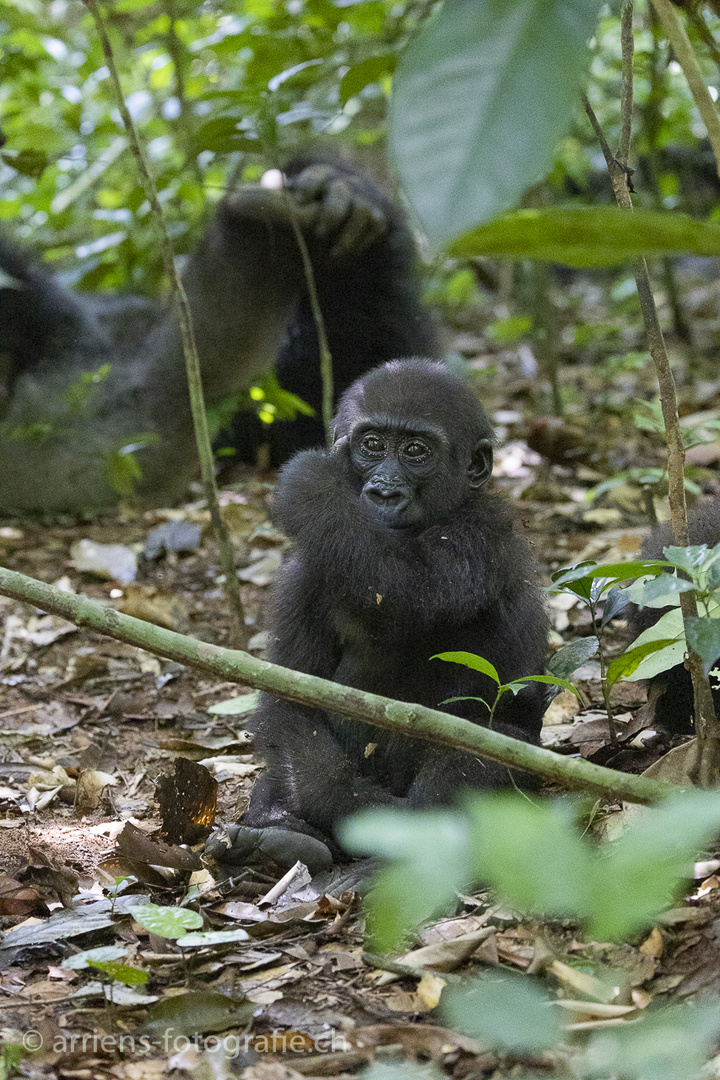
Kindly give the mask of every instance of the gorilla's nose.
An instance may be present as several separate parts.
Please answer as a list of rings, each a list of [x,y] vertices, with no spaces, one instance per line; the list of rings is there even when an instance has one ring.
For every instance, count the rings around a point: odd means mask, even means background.
[[[405,497],[406,493],[403,487],[398,484],[386,481],[377,481],[366,485],[366,491],[369,497],[378,502],[396,501]]]

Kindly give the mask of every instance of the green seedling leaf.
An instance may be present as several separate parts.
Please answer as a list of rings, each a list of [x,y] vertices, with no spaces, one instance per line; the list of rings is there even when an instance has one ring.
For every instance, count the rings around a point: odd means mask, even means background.
[[[505,685],[504,689],[510,689],[517,684],[521,689],[523,684],[530,682],[536,682],[556,686],[569,691],[582,700],[580,692],[572,682],[553,675],[531,675],[521,677],[513,683]]]
[[[186,908],[168,907],[151,904],[144,904],[134,908],[132,912],[134,920],[150,932],[158,936],[174,940],[186,935],[187,931],[197,929],[203,925],[203,920],[201,914]]]
[[[577,268],[622,265],[643,257],[659,257],[682,253],[711,256],[720,253],[720,226],[712,221],[701,221],[686,214],[637,208],[631,213],[614,206],[557,206],[537,209],[523,209],[504,214],[485,224],[472,228],[449,245],[449,255],[462,259],[480,256],[549,261]]]
[[[454,702],[470,700],[479,702],[484,705],[489,710],[491,709],[491,705],[484,699],[475,695],[465,695],[461,696],[457,696],[448,698],[439,703],[439,705],[446,705],[454,703]]]
[[[556,1012],[548,1008],[548,997],[530,977],[496,977],[476,979],[470,989],[449,988],[443,993],[442,1010],[444,1022],[491,1047],[521,1053],[536,1053],[556,1047],[561,1037],[560,1023]]]
[[[662,615],[655,624],[644,631],[638,636],[626,652],[630,652],[636,648],[652,642],[660,642],[664,644],[656,651],[652,651],[644,657],[634,671],[624,673],[623,678],[629,681],[637,681],[641,679],[648,679],[683,662],[687,651],[682,614],[679,607],[673,607]]]
[[[429,659],[438,659],[449,662],[460,664],[486,675],[493,679],[499,685],[501,685],[501,680],[495,667],[488,661],[484,658],[468,652],[459,651],[457,652],[447,652],[434,655]]]
[[[452,0],[426,21],[402,54],[395,76],[391,106],[391,150],[398,164],[404,188],[432,241],[439,244],[516,203],[528,185],[542,178],[551,166],[555,146],[569,126],[581,75],[588,62],[587,41],[595,29],[600,4],[595,0],[523,0]]]
[[[128,946],[108,945],[110,946],[102,946],[76,953],[66,958],[61,964],[62,969],[81,970],[91,966],[95,966],[100,963],[113,962],[123,959],[128,955]]]
[[[249,940],[249,934],[240,927],[225,931],[210,931],[199,933],[187,934],[176,939],[177,945],[183,948],[230,944],[239,941]]]
[[[582,916],[588,913],[593,869],[593,852],[580,837],[572,817],[572,808],[565,803],[537,804],[513,795],[495,794],[491,796],[473,796],[467,803],[470,820],[470,845],[472,877],[493,885],[504,900],[524,911],[556,916]]]
[[[208,708],[207,712],[211,714],[228,715],[245,715],[250,713],[256,709],[259,702],[260,693],[256,691],[252,693],[239,696],[216,703]]]
[[[582,585],[589,599],[590,593],[590,584],[596,579],[607,579],[603,589],[617,582],[626,580],[649,574],[654,575],[667,568],[668,563],[657,560],[637,560],[624,563],[598,564],[581,564],[555,573],[552,577],[553,583],[557,586],[578,586]],[[591,566],[590,570],[585,568]]]
[[[609,845],[599,873],[595,875],[595,886],[589,932],[596,941],[621,940],[631,933],[650,924],[673,900],[683,881],[691,875],[693,862],[698,852],[720,829],[720,792],[694,790],[670,798],[658,808],[650,810],[618,840]]]
[[[606,681],[608,689],[622,679],[627,679],[635,673],[642,662],[649,656],[677,643],[672,639],[661,639],[634,646],[612,661],[607,670]]]
[[[708,554],[708,546],[704,544],[685,547],[671,546],[663,548],[663,553],[670,564],[685,571],[692,576],[700,569]]]
[[[627,608],[630,602],[629,598],[625,590],[616,587],[610,589],[604,602],[601,623],[602,628],[607,626],[609,622]]]
[[[563,679],[571,675],[588,660],[597,653],[599,645],[597,636],[589,636],[585,638],[579,638],[560,649],[554,655],[548,664],[548,672],[557,677]]]
[[[146,971],[127,965],[111,961],[105,961],[95,960],[90,962],[90,966],[105,973],[114,981],[128,986],[143,985],[147,983],[149,977]]]
[[[639,584],[635,583],[632,587],[632,591],[628,590],[628,596],[641,610],[646,607],[659,608],[679,605],[679,593],[693,591],[693,584],[685,579],[679,578],[674,574],[665,573]]]
[[[688,646],[702,658],[704,674],[707,676],[720,657],[720,619],[707,617],[689,617],[685,621]]]
[[[145,1028],[150,1033],[158,1032],[162,1038],[175,1037],[179,1035],[194,1036],[209,1032],[221,1032],[233,1028],[240,1028],[251,1021],[257,1005],[247,1000],[235,1001],[221,993],[199,991],[191,992],[182,995],[161,1000],[148,1010]]]

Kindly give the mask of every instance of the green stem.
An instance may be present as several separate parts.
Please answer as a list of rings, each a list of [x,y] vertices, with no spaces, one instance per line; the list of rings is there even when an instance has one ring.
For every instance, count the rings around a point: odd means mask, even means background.
[[[230,536],[220,513],[213,454],[204,400],[200,363],[193,326],[191,310],[183,284],[175,265],[174,250],[167,230],[155,183],[148,168],[137,131],[125,102],[112,48],[104,21],[96,0],[83,0],[91,14],[97,29],[115,93],[118,107],[159,236],[164,266],[169,279],[177,308],[187,374],[191,409],[200,464],[202,485],[210,514],[213,531],[217,542],[233,624],[233,640],[239,644],[246,640],[244,614]]]

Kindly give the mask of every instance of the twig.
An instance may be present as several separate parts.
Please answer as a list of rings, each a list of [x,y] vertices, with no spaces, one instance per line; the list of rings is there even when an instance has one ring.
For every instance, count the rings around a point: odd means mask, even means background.
[[[685,29],[677,13],[670,0],[650,0],[657,12],[676,58],[684,73],[696,105],[706,128],[716,161],[720,176],[720,118],[706,85],[692,45]]]
[[[202,483],[211,518],[213,530],[219,548],[221,564],[225,579],[225,591],[230,605],[234,632],[234,643],[243,644],[246,639],[244,615],[230,536],[220,513],[211,442],[204,400],[200,363],[193,326],[191,310],[183,284],[175,265],[174,249],[167,230],[155,183],[148,168],[138,134],[125,101],[113,52],[104,20],[96,0],[83,0],[95,23],[116,96],[117,104],[142,183],[160,239],[163,261],[171,286],[178,314],[187,374],[191,409],[200,464]]]
[[[678,791],[676,786],[607,769],[580,758],[563,757],[538,746],[527,744],[463,719],[421,705],[400,702],[256,659],[247,653],[211,645],[121,613],[83,595],[70,594],[25,575],[0,567],[0,594],[18,600],[82,626],[210,674],[260,689],[284,698],[349,717],[398,734],[421,739],[487,759],[552,780],[568,789],[588,791],[604,797],[651,805]]]
[[[301,869],[302,863],[298,860],[276,883],[268,892],[257,901],[258,906],[267,904],[270,905],[281,896],[297,876]]]
[[[318,340],[322,389],[322,417],[327,446],[331,447],[333,442],[332,423],[334,408],[334,386],[332,356],[328,342],[324,320],[317,292],[315,276],[306,241],[294,212],[294,207],[290,208],[290,219],[295,237],[301,254],[311,308]],[[289,196],[287,202],[291,203]]]

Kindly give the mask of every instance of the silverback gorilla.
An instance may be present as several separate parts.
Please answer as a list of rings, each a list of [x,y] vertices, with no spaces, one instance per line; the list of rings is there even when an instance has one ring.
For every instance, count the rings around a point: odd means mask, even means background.
[[[146,502],[163,503],[181,498],[196,470],[196,455],[179,328],[175,310],[137,297],[81,294],[63,288],[10,242],[0,237],[0,511],[90,511],[112,506],[119,498],[112,462],[131,449],[143,473],[136,491]],[[286,195],[257,186],[225,196],[184,274],[199,349],[207,404],[214,407],[277,363],[279,382],[319,411],[321,396],[317,340],[300,255],[288,217]],[[367,177],[348,165],[308,158],[297,160],[287,168],[287,189],[308,245],[334,363],[337,394],[368,369],[395,356],[437,353],[432,322],[420,301],[414,244],[402,216]],[[294,450],[323,443],[322,428],[317,417],[265,427],[248,413],[239,415],[223,445],[234,443],[243,459],[251,461],[259,443],[269,440],[274,464],[286,459]]]
[[[473,696],[447,705],[447,711],[482,724],[489,710],[478,698],[493,698],[491,679],[464,667],[430,658],[439,651],[469,651],[492,661],[503,681],[543,671],[547,645],[547,625],[533,558],[504,501],[484,490],[492,468],[492,429],[479,403],[463,382],[436,360],[395,360],[370,372],[345,392],[336,415],[332,449],[301,452],[281,470],[272,517],[292,543],[274,590],[271,660],[285,666],[389,697],[438,708],[449,698]],[[332,836],[337,822],[362,807],[381,805],[421,807],[451,802],[462,789],[508,785],[508,769],[461,752],[454,752],[263,694],[254,725],[256,745],[266,763],[242,825],[227,830],[232,847],[211,843],[212,852],[225,861],[240,861],[260,837],[269,851],[274,828],[285,837],[284,861],[312,859],[315,870],[323,865],[322,851],[305,838],[321,841],[328,859],[338,851]],[[503,696],[494,721],[497,729],[529,742],[538,743],[546,689],[534,682],[515,695]]]

